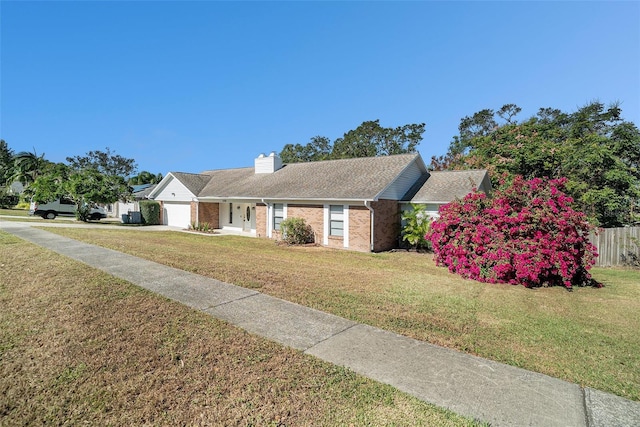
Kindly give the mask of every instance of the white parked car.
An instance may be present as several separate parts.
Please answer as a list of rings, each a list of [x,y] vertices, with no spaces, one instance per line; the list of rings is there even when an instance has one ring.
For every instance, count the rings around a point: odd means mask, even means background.
[[[75,216],[76,210],[76,206],[74,202],[68,199],[62,198],[49,203],[40,203],[31,201],[29,215],[35,215],[40,216],[45,219],[55,219],[57,215]],[[92,205],[90,211],[90,219],[94,220],[98,220],[102,218],[106,218],[107,214],[105,209],[96,205]]]

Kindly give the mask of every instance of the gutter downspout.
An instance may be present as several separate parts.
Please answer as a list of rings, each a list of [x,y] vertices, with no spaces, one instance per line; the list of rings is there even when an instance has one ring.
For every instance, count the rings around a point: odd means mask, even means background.
[[[371,220],[370,241],[370,251],[373,252],[374,250],[374,211],[371,206],[370,201],[364,201],[364,206],[370,211],[371,215]]]

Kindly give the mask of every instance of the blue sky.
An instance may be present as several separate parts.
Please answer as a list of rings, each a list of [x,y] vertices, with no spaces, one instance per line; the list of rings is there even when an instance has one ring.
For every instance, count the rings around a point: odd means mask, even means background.
[[[53,162],[107,147],[138,162],[138,170],[199,172],[203,170],[251,165],[260,152],[280,151],[286,143],[306,143],[317,134],[334,140],[366,120],[378,119],[385,128],[424,122],[427,128],[419,150],[427,163],[432,155],[444,155],[462,117],[511,102],[523,107],[521,118],[530,117],[541,107],[555,107],[569,112],[593,100],[621,103],[624,118],[640,125],[640,2],[155,2],[151,1],[109,2],[1,2],[0,9],[0,135],[15,152],[35,150]]]

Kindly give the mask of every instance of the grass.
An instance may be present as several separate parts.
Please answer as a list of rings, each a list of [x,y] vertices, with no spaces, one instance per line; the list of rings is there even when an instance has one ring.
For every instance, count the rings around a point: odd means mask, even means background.
[[[471,426],[474,422],[420,401],[394,389],[299,352],[249,334],[200,312],[159,296],[82,264],[0,232],[0,420],[2,425],[265,425],[396,425]]]
[[[75,218],[72,216],[57,216],[55,220],[46,220],[39,216],[35,216],[29,215],[29,209],[12,208],[10,209],[0,209],[0,221],[23,221],[27,220],[30,222],[45,222],[43,223],[54,221],[75,221]]]
[[[175,267],[260,291],[284,299],[415,338],[545,374],[635,400],[640,399],[640,270],[594,269],[595,277],[606,285],[603,289],[579,288],[570,293],[561,288],[526,289],[520,286],[485,284],[461,279],[434,265],[429,255],[402,252],[374,254],[360,253],[314,247],[290,247],[274,245],[274,241],[233,236],[210,237],[171,232],[147,232],[140,230],[95,230],[51,229],[56,233],[125,252]]]
[[[14,208],[10,209],[0,208],[0,215],[19,216],[28,216],[30,210],[26,209],[22,209]]]
[[[54,220],[45,219],[39,216],[32,216],[28,214],[28,210],[20,209],[0,209],[0,221],[6,221],[23,222],[27,219],[29,222],[48,223],[69,222],[78,223],[79,221],[72,215],[58,215]],[[114,225],[130,227],[141,226],[141,224],[123,224],[118,219],[111,218],[101,220],[89,221],[92,225],[102,224],[103,225]]]

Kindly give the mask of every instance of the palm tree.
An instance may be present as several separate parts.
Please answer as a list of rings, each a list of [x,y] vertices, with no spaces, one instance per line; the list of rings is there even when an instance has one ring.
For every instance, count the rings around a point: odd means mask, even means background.
[[[44,159],[44,152],[42,155],[38,156],[34,148],[34,153],[28,152],[20,152],[13,156],[13,164],[14,170],[13,181],[20,181],[23,185],[27,186],[35,181],[37,177],[41,175],[49,162]]]
[[[129,185],[152,184],[156,184],[161,181],[163,177],[161,173],[159,173],[156,175],[146,170],[141,172],[136,176],[132,177],[129,181]]]

